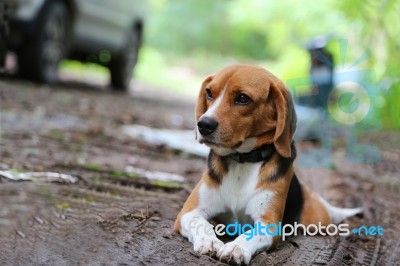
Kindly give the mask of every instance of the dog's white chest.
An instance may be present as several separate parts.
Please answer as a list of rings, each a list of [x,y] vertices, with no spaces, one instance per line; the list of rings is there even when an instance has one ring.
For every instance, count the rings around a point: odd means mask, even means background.
[[[221,185],[217,188],[209,187],[203,183],[199,192],[200,196],[199,209],[205,213],[207,213],[207,217],[216,217],[226,223],[237,221],[241,223],[252,223],[256,219],[263,216],[264,212],[268,208],[268,204],[273,196],[273,192],[263,189],[257,189],[257,184],[259,180],[259,173],[262,163],[239,163],[233,162],[229,164],[229,169],[227,175],[223,177]]]
[[[227,176],[224,177],[220,189],[221,196],[226,207],[235,215],[240,216],[240,214],[245,212],[245,209],[248,203],[251,198],[255,193],[256,187],[258,180],[259,170],[261,166],[261,163],[238,163],[234,162],[229,165],[229,170]]]

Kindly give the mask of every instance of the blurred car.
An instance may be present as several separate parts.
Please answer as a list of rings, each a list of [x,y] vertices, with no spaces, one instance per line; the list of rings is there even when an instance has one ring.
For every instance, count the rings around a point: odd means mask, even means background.
[[[134,67],[137,61],[138,52],[141,45],[144,23],[144,17],[146,9],[145,1],[138,0],[11,0],[6,0],[6,12],[8,32],[5,37],[5,50],[16,52],[18,58],[19,74],[23,77],[51,84],[57,81],[59,63],[64,58],[69,58],[85,62],[95,62],[106,66],[110,69],[112,87],[116,89],[126,89],[129,85]]]

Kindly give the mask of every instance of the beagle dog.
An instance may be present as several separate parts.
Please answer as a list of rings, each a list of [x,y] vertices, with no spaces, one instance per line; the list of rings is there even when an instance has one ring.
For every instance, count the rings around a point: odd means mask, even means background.
[[[282,81],[263,68],[249,65],[234,65],[225,68],[205,79],[201,87],[195,114],[197,123],[196,139],[211,148],[208,158],[208,168],[186,201],[176,220],[174,229],[193,243],[194,251],[200,254],[216,255],[220,260],[238,264],[248,264],[252,256],[258,252],[276,246],[279,241],[279,236],[257,235],[248,240],[244,234],[240,234],[231,242],[225,244],[217,238],[214,230],[201,230],[210,226],[210,219],[225,224],[237,222],[241,224],[249,223],[254,224],[259,223],[263,225],[283,223],[288,224],[300,223],[304,225],[317,224],[326,225],[339,222],[350,216],[360,213],[361,209],[347,209],[334,207],[299,182],[294,172],[293,163],[296,156],[296,151],[292,138],[296,128],[296,115],[290,94]]]

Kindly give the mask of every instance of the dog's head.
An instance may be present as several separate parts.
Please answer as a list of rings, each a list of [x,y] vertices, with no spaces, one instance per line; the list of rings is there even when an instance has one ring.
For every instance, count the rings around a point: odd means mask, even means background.
[[[264,145],[273,143],[280,156],[291,157],[291,144],[296,125],[296,117],[290,93],[286,88],[282,81],[263,68],[247,65],[235,65],[226,68],[206,78],[202,85],[196,109],[197,132],[196,137],[199,142],[207,145],[218,154],[223,156],[236,152],[248,152]]]

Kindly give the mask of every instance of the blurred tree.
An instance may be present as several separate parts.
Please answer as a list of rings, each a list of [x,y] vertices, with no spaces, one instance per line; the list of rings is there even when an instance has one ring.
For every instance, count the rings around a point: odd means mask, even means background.
[[[152,16],[153,24],[148,34],[148,41],[155,47],[167,52],[173,53],[177,53],[182,55],[190,53],[200,49],[207,49],[214,52],[223,52],[223,49],[230,50],[228,31],[229,25],[226,24],[226,1],[202,0],[203,1],[189,0],[184,1],[174,0],[165,1],[159,0],[152,1],[154,11]]]
[[[273,1],[247,0],[225,0],[221,1],[207,0],[200,1],[192,0],[181,1],[177,0],[152,0],[153,14],[151,18],[153,22],[148,34],[148,41],[157,48],[169,52],[184,54],[191,53],[196,51],[217,53],[223,55],[230,55],[261,60],[270,59],[276,59],[282,54],[289,43],[302,44],[312,36],[338,31],[340,27],[332,27],[338,19],[338,12],[326,14],[326,7],[332,0],[321,0],[318,5],[313,4],[313,0],[304,0],[303,4],[299,6],[295,13],[292,9],[293,1],[289,0]]]
[[[341,0],[336,3],[337,9],[341,12],[352,22],[351,27],[352,34],[356,37],[358,45],[366,49],[370,49],[372,58],[370,65],[377,73],[385,100],[382,109],[382,118],[383,122],[386,127],[400,127],[400,108],[399,104],[400,98],[400,44],[399,40],[400,32],[400,21],[399,17],[400,11],[400,0],[387,0],[383,1],[377,0],[355,0],[351,1]]]

